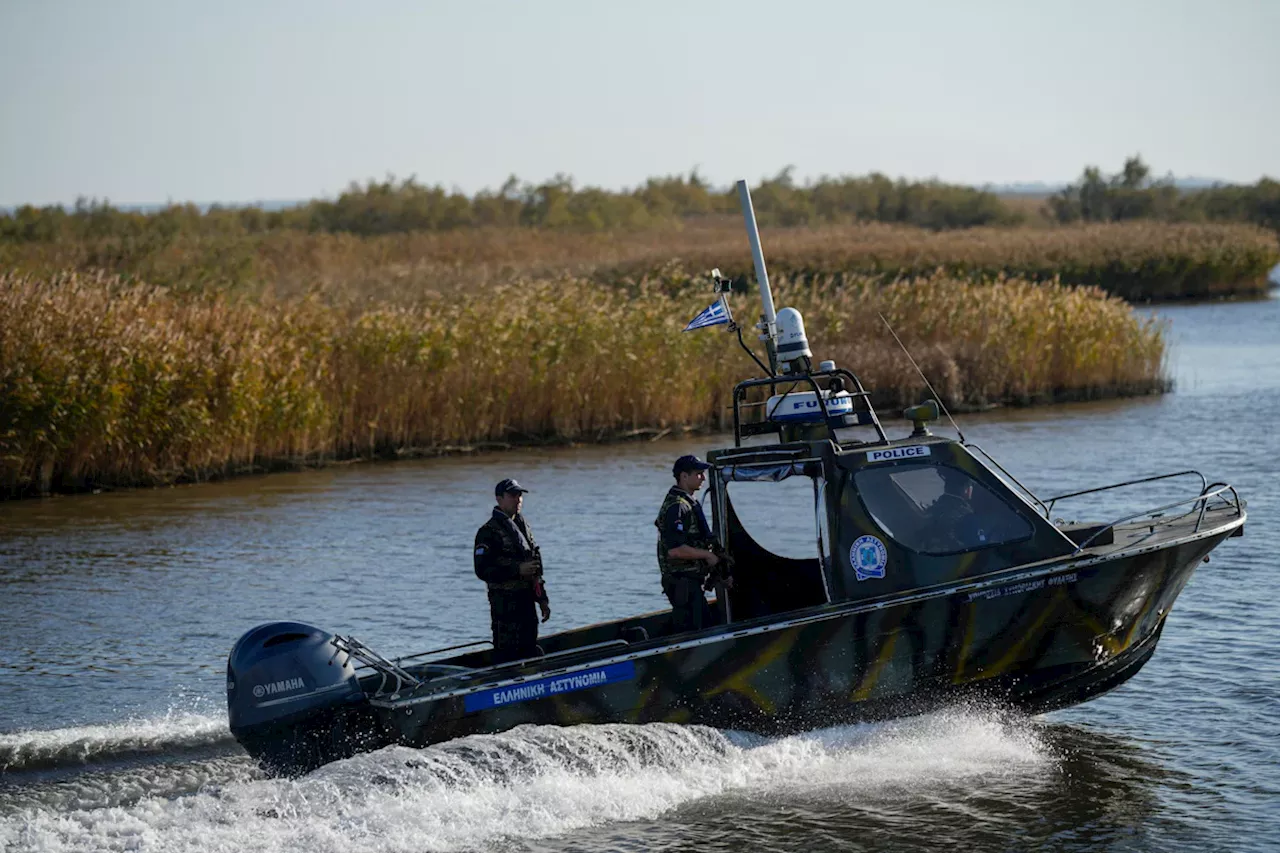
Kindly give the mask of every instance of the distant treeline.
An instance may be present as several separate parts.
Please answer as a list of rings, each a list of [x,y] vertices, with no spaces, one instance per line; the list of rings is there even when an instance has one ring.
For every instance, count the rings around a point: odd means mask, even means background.
[[[1152,219],[1183,222],[1240,221],[1280,230],[1280,181],[1264,178],[1254,185],[1231,185],[1184,191],[1177,187],[1172,178],[1153,179],[1149,168],[1138,156],[1127,159],[1120,174],[1106,176],[1096,167],[1086,167],[1078,182],[1049,197],[1048,208],[1058,222],[1113,222],[1138,219]]]
[[[650,229],[699,218],[739,214],[735,190],[714,188],[695,171],[688,175],[652,178],[636,189],[615,192],[593,187],[575,187],[573,179],[562,174],[540,184],[523,183],[513,176],[497,189],[470,195],[420,183],[414,178],[353,184],[335,200],[316,200],[283,209],[175,204],[150,212],[119,209],[106,201],[79,199],[74,207],[25,205],[0,216],[0,240],[43,243],[116,238],[161,246],[176,236],[234,236],[289,230],[313,233],[346,233],[363,236],[487,227],[518,227],[589,232]],[[804,226],[874,222],[911,225],[932,230],[1020,224],[1028,219],[1026,205],[1011,206],[991,191],[933,181],[893,180],[883,175],[828,177],[801,185],[795,184],[790,167],[752,188],[753,204],[762,226]],[[1187,222],[1240,221],[1280,230],[1280,182],[1265,177],[1254,185],[1182,190],[1171,179],[1153,180],[1143,160],[1134,156],[1117,175],[1106,176],[1096,167],[1086,168],[1078,182],[1051,196],[1041,213],[1058,222],[1104,222],[1141,219]]]
[[[24,206],[0,218],[0,239],[31,241],[79,240],[101,238],[165,239],[178,234],[253,234],[284,229],[369,236],[422,231],[445,231],[477,227],[519,227],[588,231],[642,229],[673,224],[689,218],[739,213],[736,192],[712,188],[695,170],[691,175],[648,179],[640,188],[615,192],[592,187],[576,188],[572,179],[564,174],[540,184],[521,183],[514,175],[495,191],[483,190],[474,196],[418,183],[415,178],[353,184],[335,200],[318,200],[272,212],[253,206],[200,208],[192,204],[175,204],[150,213],[121,210],[104,201],[82,199],[69,211],[60,206]],[[762,225],[874,222],[906,224],[933,229],[1016,223],[1020,218],[989,191],[937,182],[894,181],[882,175],[828,178],[803,186],[795,185],[790,167],[751,189],[757,215]]]
[[[316,200],[283,209],[175,204],[150,212],[119,209],[106,201],[79,199],[74,207],[25,205],[0,216],[0,240],[46,242],[118,238],[160,245],[180,234],[188,236],[250,235],[282,230],[367,236],[486,227],[519,227],[574,231],[637,230],[671,225],[694,218],[739,214],[735,190],[714,188],[694,170],[690,175],[652,178],[636,189],[616,191],[576,186],[565,174],[536,185],[510,177],[500,188],[471,195],[418,183],[415,178],[354,183],[335,200]],[[1024,205],[1011,207],[992,191],[934,181],[893,180],[881,174],[829,177],[797,186],[790,167],[752,188],[753,203],[761,225],[794,226],[880,222],[940,230],[989,225],[1016,225],[1029,219]],[[1184,191],[1170,179],[1154,180],[1140,157],[1129,158],[1120,174],[1105,177],[1097,167],[1086,167],[1079,181],[1049,198],[1043,214],[1058,222],[1102,222],[1142,219],[1189,222],[1242,221],[1280,230],[1280,182],[1266,178],[1251,186],[1222,186]]]

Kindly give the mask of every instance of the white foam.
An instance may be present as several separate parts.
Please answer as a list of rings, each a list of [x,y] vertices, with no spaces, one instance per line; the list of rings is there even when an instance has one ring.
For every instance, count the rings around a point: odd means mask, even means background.
[[[213,716],[182,710],[171,710],[159,718],[125,720],[116,723],[84,726],[42,731],[36,730],[0,734],[0,770],[12,770],[37,765],[83,762],[110,755],[140,752],[153,752],[206,745],[229,739],[230,735],[225,715]]]
[[[772,795],[853,786],[863,798],[912,796],[975,777],[1038,774],[1053,760],[1027,724],[1011,724],[977,714],[949,713],[879,725],[840,727],[777,740],[729,734],[710,729],[657,724],[642,726],[521,727],[505,734],[465,738],[423,750],[395,747],[330,765],[301,780],[235,781],[172,800],[153,796],[130,805],[75,813],[33,808],[0,820],[0,846],[29,851],[134,850],[415,851],[490,848],[506,839],[544,839],[603,824],[652,818],[707,797]]]

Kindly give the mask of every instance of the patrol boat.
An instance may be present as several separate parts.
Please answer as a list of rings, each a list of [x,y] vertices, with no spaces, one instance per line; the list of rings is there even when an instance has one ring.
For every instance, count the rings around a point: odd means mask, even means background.
[[[791,308],[774,312],[749,194],[738,182],[764,313],[759,326],[770,364],[753,356],[765,375],[736,384],[733,395],[734,444],[708,453],[708,491],[715,539],[734,564],[732,586],[717,585],[715,624],[695,632],[674,633],[666,610],[543,636],[542,656],[495,665],[485,641],[389,660],[355,639],[296,622],[270,622],[245,633],[230,652],[226,687],[233,736],[271,773],[294,775],[353,754],[395,743],[420,747],[459,736],[503,731],[518,725],[674,721],[771,734],[909,714],[975,698],[1038,713],[1082,702],[1123,684],[1151,658],[1175,600],[1199,563],[1224,539],[1244,534],[1246,507],[1232,486],[1183,471],[1040,499],[976,445],[931,433],[940,408],[933,400],[904,411],[912,432],[891,438],[856,373],[827,361],[814,370],[801,316]],[[817,555],[801,560],[773,554],[751,537],[734,508],[733,485],[745,482],[778,482],[793,478],[811,481]],[[1185,498],[1088,524],[1054,520],[1057,508],[1159,481],[1186,483]],[[725,283],[717,277],[720,311],[728,314]]]

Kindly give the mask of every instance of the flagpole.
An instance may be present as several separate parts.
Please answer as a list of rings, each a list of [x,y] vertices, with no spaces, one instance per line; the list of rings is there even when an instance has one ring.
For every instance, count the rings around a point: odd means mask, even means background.
[[[736,184],[753,258],[757,281],[762,301],[763,315],[762,322],[757,326],[763,333],[759,338],[765,342],[771,373],[777,375],[777,333],[776,318],[766,266],[760,242],[756,220],[748,186],[746,180],[739,180]]]
[[[719,296],[720,303],[728,319],[728,323],[729,331],[733,331],[736,327],[736,325],[729,305],[725,293],[721,292]]]

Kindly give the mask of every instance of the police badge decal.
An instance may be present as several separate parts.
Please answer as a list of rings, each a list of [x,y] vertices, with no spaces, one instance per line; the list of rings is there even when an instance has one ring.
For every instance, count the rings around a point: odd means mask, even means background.
[[[887,563],[887,550],[881,540],[874,536],[865,535],[858,538],[852,545],[849,552],[850,563],[854,570],[858,581],[885,577],[885,567]]]

